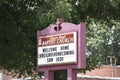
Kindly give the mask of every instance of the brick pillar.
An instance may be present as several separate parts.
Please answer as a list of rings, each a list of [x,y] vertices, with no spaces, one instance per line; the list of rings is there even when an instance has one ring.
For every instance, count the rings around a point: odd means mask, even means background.
[[[55,80],[53,79],[54,75],[54,71],[50,70],[45,70],[44,73],[45,79],[43,80]]]
[[[67,69],[67,80],[77,80],[77,70],[75,69],[69,68],[71,69]]]

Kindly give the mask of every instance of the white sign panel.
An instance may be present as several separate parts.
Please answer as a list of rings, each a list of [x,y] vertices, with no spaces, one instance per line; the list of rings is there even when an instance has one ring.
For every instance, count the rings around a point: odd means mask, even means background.
[[[61,64],[76,63],[77,63],[77,51],[76,53],[77,49],[77,36],[76,32],[68,32],[70,33],[61,34],[46,36],[42,37],[38,37],[38,65],[43,66],[41,65],[46,65]]]

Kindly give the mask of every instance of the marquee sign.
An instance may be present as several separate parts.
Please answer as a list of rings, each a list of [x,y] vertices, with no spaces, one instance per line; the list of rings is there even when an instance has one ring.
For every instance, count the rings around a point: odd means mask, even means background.
[[[45,76],[44,80],[54,80],[54,71],[57,70],[67,70],[67,80],[77,80],[77,69],[84,68],[86,67],[86,26],[85,24],[81,22],[80,24],[75,24],[67,22],[64,22],[64,20],[58,18],[56,22],[56,24],[51,24],[44,29],[42,30],[38,30],[37,33],[37,67],[36,65],[37,71],[41,72],[40,71],[44,72],[44,76]]]
[[[68,64],[75,63],[73,64],[77,64],[77,32],[67,32],[69,33],[64,33],[52,35],[42,36],[43,37],[38,37],[38,50],[37,48],[38,52],[37,65],[41,66],[52,65]]]

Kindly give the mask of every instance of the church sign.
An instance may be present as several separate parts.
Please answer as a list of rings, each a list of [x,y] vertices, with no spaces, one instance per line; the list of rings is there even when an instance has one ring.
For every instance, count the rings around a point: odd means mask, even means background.
[[[46,28],[42,30],[38,30],[37,33],[37,71],[42,72],[40,71],[44,72],[44,76],[45,76],[44,80],[54,80],[54,71],[57,70],[67,70],[67,80],[77,80],[77,69],[84,68],[86,67],[86,25],[84,23],[76,24],[71,23],[67,22],[64,22],[63,19],[57,19],[57,20],[56,24],[52,24],[47,27]]]

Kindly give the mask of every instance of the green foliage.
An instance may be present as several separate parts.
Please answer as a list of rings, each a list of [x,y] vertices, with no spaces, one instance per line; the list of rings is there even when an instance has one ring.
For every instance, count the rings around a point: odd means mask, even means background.
[[[35,10],[28,9],[30,8],[24,5],[28,4],[26,3],[18,0],[13,2],[14,1],[1,2],[0,7],[1,12],[0,13],[0,46],[0,66],[2,66],[2,68],[12,72],[19,73],[21,75],[29,75],[33,74],[33,71],[35,71],[36,59],[36,32],[37,28],[35,27],[36,21],[36,17]]]
[[[49,25],[50,24],[55,24],[56,19],[59,18],[64,18],[65,21],[71,21],[71,16],[70,12],[72,11],[72,6],[68,3],[66,3],[68,2],[64,0],[62,1],[47,0],[42,4],[44,5],[40,5],[38,14],[37,15],[39,19],[39,22],[37,26],[43,26],[39,28],[42,29]]]
[[[87,50],[91,53],[87,55],[90,57],[87,57],[87,68],[88,70],[94,68],[96,68],[97,64],[106,64],[106,60],[107,56],[109,56],[114,55],[117,59],[117,65],[119,60],[119,58],[118,57],[120,53],[119,49],[120,45],[119,37],[120,37],[119,33],[120,27],[120,12],[119,14],[120,6],[120,1],[118,0],[85,0],[79,0],[73,1],[75,0],[70,0],[70,2],[73,7],[73,11],[71,12],[72,16],[71,18],[73,23],[79,23],[80,21],[84,21],[86,23],[87,27]],[[88,62],[92,60],[93,59],[95,65],[93,66],[92,67],[92,63]],[[92,68],[88,66],[90,66],[91,64]]]
[[[11,72],[11,71],[14,72],[19,73],[22,75],[34,75],[33,73],[34,71],[36,76],[36,32],[37,30],[41,30],[48,26],[50,24],[54,24],[56,20],[56,18],[64,18],[65,21],[79,24],[82,21],[86,23],[87,27],[87,44],[86,42],[87,48],[87,59],[87,64],[86,69],[82,69],[83,71],[87,70],[91,70],[95,68],[100,64],[106,64],[105,61],[107,56],[115,55],[113,56],[115,56],[117,60],[117,64],[120,64],[120,11],[120,0],[61,0],[11,0],[1,0],[0,3],[0,66],[5,69]]]

